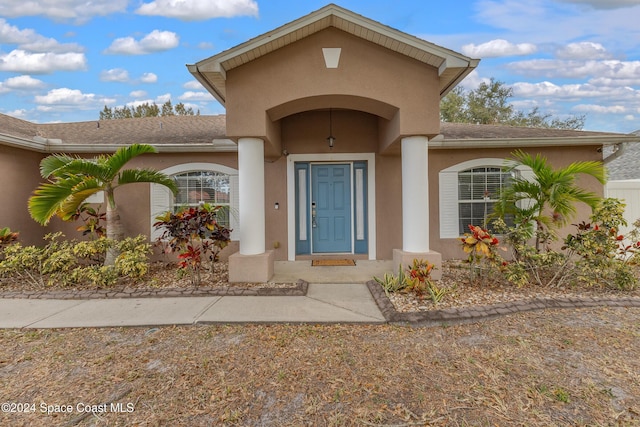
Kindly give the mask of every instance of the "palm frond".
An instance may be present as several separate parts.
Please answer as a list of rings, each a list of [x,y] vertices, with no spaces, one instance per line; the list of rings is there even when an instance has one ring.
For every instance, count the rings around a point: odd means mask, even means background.
[[[146,144],[133,144],[129,146],[120,148],[112,155],[106,159],[105,166],[109,168],[114,177],[124,166],[127,163],[134,158],[143,154],[156,153],[157,151],[153,146]]]
[[[29,199],[28,204],[28,209],[31,216],[34,220],[43,225],[47,225],[51,218],[59,212],[66,199],[73,193],[73,189],[77,185],[79,181],[75,179],[60,179],[53,183],[43,183],[37,188]]]
[[[563,169],[569,174],[577,175],[578,174],[586,174],[591,176],[595,178],[602,184],[606,183],[606,170],[601,162],[597,161],[583,161],[579,162],[575,162]]]
[[[40,173],[43,178],[48,178],[56,174],[57,171],[65,167],[69,163],[77,159],[77,158],[62,154],[55,154],[47,157],[43,159],[40,163]]]
[[[99,180],[92,178],[85,178],[76,185],[75,185],[70,194],[64,201],[57,212],[57,215],[63,218],[75,213],[82,203],[89,197],[94,194],[104,190],[104,186]]]
[[[122,185],[132,183],[140,183],[144,182],[149,183],[154,183],[166,186],[175,194],[178,192],[177,186],[174,180],[165,174],[151,169],[127,169],[120,172],[117,185]]]

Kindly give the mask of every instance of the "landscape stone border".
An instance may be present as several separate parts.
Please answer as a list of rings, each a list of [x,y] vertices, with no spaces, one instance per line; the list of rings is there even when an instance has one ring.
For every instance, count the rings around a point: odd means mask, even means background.
[[[434,324],[468,322],[493,318],[499,316],[516,313],[547,309],[598,307],[606,306],[613,307],[640,307],[640,298],[634,297],[583,297],[549,298],[536,298],[518,301],[491,304],[482,306],[473,306],[426,311],[398,312],[380,284],[374,281],[368,281],[367,286],[380,310],[388,323],[397,324]]]
[[[186,288],[147,288],[143,289],[129,288],[100,289],[90,290],[64,290],[42,291],[12,291],[0,292],[0,298],[9,299],[60,299],[69,300],[117,298],[151,298],[174,297],[236,296],[306,296],[308,289],[308,282],[299,279],[296,284],[290,287],[251,287],[208,287]]]

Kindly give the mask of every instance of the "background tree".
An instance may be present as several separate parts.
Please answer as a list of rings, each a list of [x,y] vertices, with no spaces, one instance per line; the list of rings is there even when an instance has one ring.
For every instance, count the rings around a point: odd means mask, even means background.
[[[174,106],[169,99],[160,107],[155,103],[144,103],[134,107],[125,106],[112,108],[105,105],[103,109],[99,114],[99,120],[106,120],[128,118],[161,117],[178,115],[182,116],[189,115],[200,115],[200,111],[194,112],[193,107],[186,107],[183,103],[179,103]]]
[[[41,161],[40,168],[42,177],[50,181],[39,186],[29,200],[28,207],[32,218],[45,226],[55,214],[65,220],[75,215],[79,207],[88,197],[100,191],[104,191],[107,203],[106,212],[106,237],[118,241],[123,239],[124,233],[115,199],[115,190],[124,185],[134,183],[157,183],[167,187],[176,193],[177,189],[175,181],[163,173],[150,169],[122,169],[130,160],[143,154],[158,152],[153,146],[142,144],[134,144],[130,146],[120,148],[112,155],[87,159],[60,154],[48,156]],[[105,265],[114,265],[117,254],[110,250],[105,260]]]
[[[545,113],[541,113],[537,106],[528,112],[517,111],[508,101],[513,95],[513,89],[503,83],[492,78],[489,83],[483,82],[474,90],[468,91],[460,87],[454,89],[441,100],[441,120],[445,122],[460,123],[489,124],[501,124],[515,126],[564,129],[571,129],[578,130],[583,128],[586,116],[573,116],[566,119],[561,119]]]

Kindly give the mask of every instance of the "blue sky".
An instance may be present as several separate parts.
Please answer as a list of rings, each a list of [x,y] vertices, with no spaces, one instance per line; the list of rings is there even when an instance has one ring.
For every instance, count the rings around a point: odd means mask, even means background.
[[[175,104],[181,102],[205,114],[223,114],[225,109],[192,78],[185,66],[206,58],[323,7],[328,3],[320,1],[247,0],[13,0],[3,0],[0,6],[0,113],[39,123],[97,120],[105,104],[111,108],[148,102],[161,104],[170,99]],[[587,115],[585,129],[630,133],[640,128],[640,0],[460,0],[434,1],[342,0],[336,4],[394,28],[481,60],[479,67],[461,84],[470,90],[493,77],[513,88],[512,102],[519,110],[527,111],[536,106],[543,112],[556,116]]]

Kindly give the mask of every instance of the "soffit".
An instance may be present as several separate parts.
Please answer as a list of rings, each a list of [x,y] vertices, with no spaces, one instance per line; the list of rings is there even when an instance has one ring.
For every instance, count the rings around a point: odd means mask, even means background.
[[[299,19],[228,50],[192,65],[187,66],[190,71],[223,105],[226,99],[226,90],[225,86],[226,72],[323,30],[332,27],[439,69],[441,97],[443,96],[476,67],[479,61],[376,22],[335,5],[331,4],[319,10]]]

